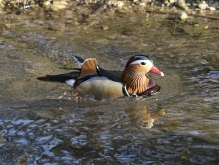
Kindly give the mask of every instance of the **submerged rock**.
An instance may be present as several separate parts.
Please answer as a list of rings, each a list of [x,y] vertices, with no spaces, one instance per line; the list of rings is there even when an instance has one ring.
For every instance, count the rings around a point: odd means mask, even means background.
[[[65,24],[61,23],[53,23],[51,22],[47,24],[47,28],[48,30],[57,31],[63,31],[65,28]]]

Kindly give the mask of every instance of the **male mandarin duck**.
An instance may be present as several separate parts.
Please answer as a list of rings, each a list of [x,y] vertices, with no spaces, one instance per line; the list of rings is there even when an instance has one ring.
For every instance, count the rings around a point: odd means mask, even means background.
[[[159,91],[161,86],[156,85],[154,81],[149,77],[147,73],[150,72],[162,76],[164,76],[163,72],[159,71],[154,65],[152,59],[145,55],[135,55],[130,58],[126,64],[125,68],[122,72],[120,71],[111,71],[100,68],[96,59],[95,58],[91,58],[84,60],[80,57],[74,56],[75,59],[78,63],[80,68],[75,69],[75,71],[66,74],[52,75],[48,75],[44,77],[38,77],[37,79],[45,81],[56,81],[64,83],[64,82],[73,87],[74,87],[77,92],[82,95],[88,95],[92,96],[97,100],[118,98],[121,97],[126,96],[130,97],[135,96],[149,96]]]

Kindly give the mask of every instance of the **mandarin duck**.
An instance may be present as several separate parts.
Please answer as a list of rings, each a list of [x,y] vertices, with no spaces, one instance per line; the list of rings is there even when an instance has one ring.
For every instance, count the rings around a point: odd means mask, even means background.
[[[52,75],[47,75],[43,77],[37,77],[38,80],[48,81],[55,82],[53,81],[59,82],[66,83],[74,88],[79,94],[84,95],[88,95],[93,96],[96,100],[109,99],[117,98],[125,96],[131,97],[142,96],[149,96],[156,93],[160,90],[160,86],[156,85],[154,81],[149,77],[147,73],[150,72],[162,76],[164,76],[163,72],[162,72],[155,67],[151,58],[145,55],[135,55],[130,58],[127,63],[123,71],[111,71],[103,69],[98,66],[98,62],[95,58],[91,58],[84,60],[78,56],[74,56],[74,58],[77,62],[79,64],[79,68],[75,68],[74,71],[66,74]]]

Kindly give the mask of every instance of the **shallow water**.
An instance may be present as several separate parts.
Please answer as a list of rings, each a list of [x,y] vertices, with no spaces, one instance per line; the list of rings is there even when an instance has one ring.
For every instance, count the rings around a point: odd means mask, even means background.
[[[219,46],[219,35],[218,22],[212,20],[198,19],[200,26],[196,28],[189,24],[170,21],[166,15],[149,15],[149,20],[145,20],[146,16],[132,15],[104,18],[100,16],[90,21],[92,26],[88,23],[76,25],[65,23],[66,19],[58,20],[40,20],[32,21],[28,18],[21,19],[16,17],[11,18],[11,28],[5,29],[0,37],[0,47],[1,51],[0,62],[1,72],[0,83],[0,164],[127,164],[219,164],[219,122],[219,101],[218,97],[219,91]],[[78,97],[71,88],[64,84],[44,82],[36,80],[37,77],[52,74],[66,73],[71,70],[61,68],[72,68],[77,66],[71,56],[75,55],[85,58],[94,57],[98,59],[100,66],[107,69],[122,70],[128,58],[133,55],[139,53],[149,55],[159,69],[165,73],[164,77],[150,75],[162,88],[158,95],[148,98],[122,98],[110,101],[100,102]],[[109,27],[107,31],[102,30],[102,24]],[[202,30],[206,23],[210,27],[206,30]]]

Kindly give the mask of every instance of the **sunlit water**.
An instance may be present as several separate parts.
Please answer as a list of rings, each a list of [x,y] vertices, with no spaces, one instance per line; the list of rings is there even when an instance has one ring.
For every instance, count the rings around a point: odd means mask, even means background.
[[[177,23],[167,20],[166,16],[150,15],[150,22],[145,22],[145,17],[132,15],[124,18],[117,17],[109,22],[103,21],[91,27],[84,25],[66,27],[60,31],[48,30],[48,22],[38,23],[27,20],[16,27],[3,31],[0,42],[1,55],[0,60],[0,105],[0,160],[1,164],[88,164],[212,164],[219,164],[219,121],[219,101],[218,97],[219,91],[219,46],[219,29],[215,22],[210,20],[206,22],[199,20],[201,27],[196,28],[191,25]],[[76,55],[85,58],[96,57],[101,67],[113,70],[122,70],[128,58],[133,55],[139,53],[149,55],[159,69],[165,73],[165,77],[152,76],[162,89],[158,95],[148,98],[120,98],[115,100],[100,102],[78,97],[71,88],[64,84],[37,81],[36,77],[52,74],[66,73],[70,71],[62,68],[70,68],[78,66],[71,56]],[[109,30],[105,31],[101,30],[101,24],[109,26]],[[205,24],[209,24],[209,30],[202,29]]]

